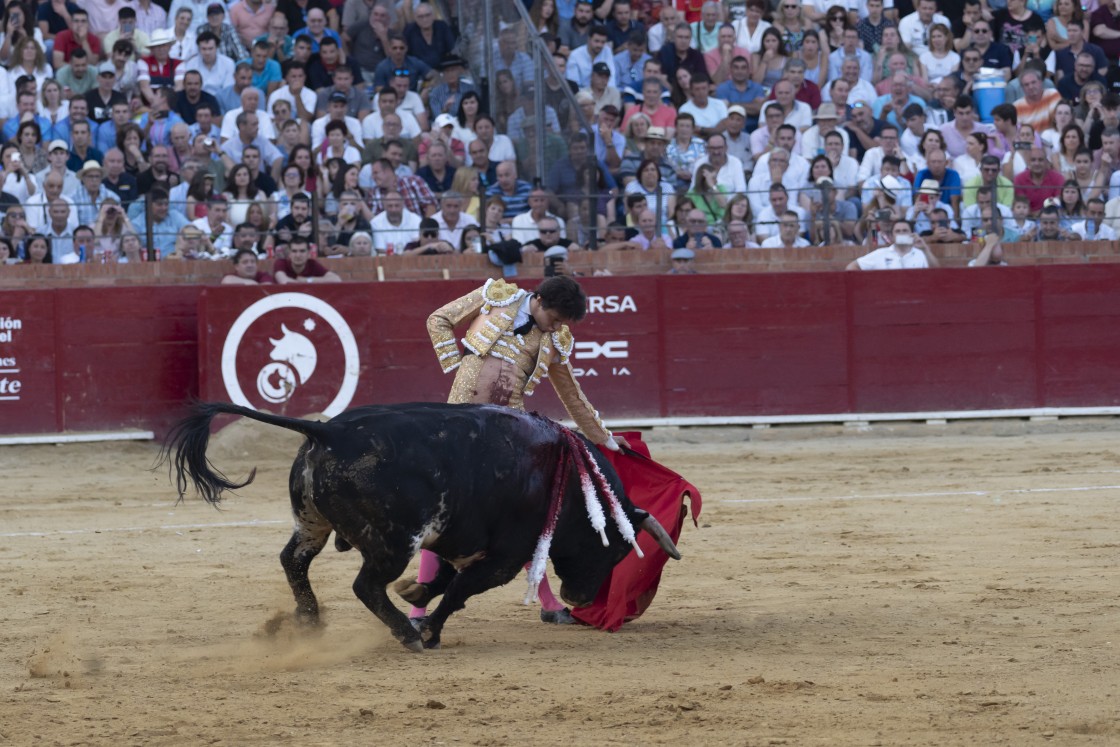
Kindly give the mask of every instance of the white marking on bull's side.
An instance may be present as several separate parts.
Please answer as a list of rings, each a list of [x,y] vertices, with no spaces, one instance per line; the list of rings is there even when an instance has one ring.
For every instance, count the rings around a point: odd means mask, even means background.
[[[313,449],[309,449],[305,456],[304,463],[303,477],[304,483],[304,496],[306,500],[310,501],[314,494],[314,473],[311,458]]]

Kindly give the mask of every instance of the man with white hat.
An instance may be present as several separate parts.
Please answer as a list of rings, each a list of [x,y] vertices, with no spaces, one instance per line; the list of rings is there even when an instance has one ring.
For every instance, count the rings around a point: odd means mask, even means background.
[[[912,203],[912,192],[911,185],[900,176],[900,160],[895,156],[888,155],[883,158],[880,175],[870,177],[863,182],[862,195],[861,200],[865,208],[877,209],[898,207],[904,209],[909,207]]]
[[[919,234],[932,230],[931,217],[932,210],[940,209],[946,211],[951,224],[954,227],[956,215],[952,205],[941,201],[942,189],[937,179],[928,178],[921,181],[912,206],[908,209],[906,217],[913,225],[914,230]]]
[[[166,86],[173,86],[179,61],[170,57],[170,49],[175,40],[173,32],[168,29],[158,29],[150,35],[148,43],[149,55],[140,59],[137,83],[145,103],[150,106],[156,99],[155,89]]]
[[[749,173],[753,171],[754,163],[750,143],[750,135],[745,129],[747,121],[747,114],[745,108],[737,103],[728,107],[727,128],[723,134],[727,145],[727,155],[738,159],[742,164],[745,172]]]
[[[79,224],[94,226],[103,201],[109,198],[118,199],[102,182],[104,171],[100,163],[91,160],[86,162],[77,174],[81,186],[69,195],[77,210],[77,216]]]

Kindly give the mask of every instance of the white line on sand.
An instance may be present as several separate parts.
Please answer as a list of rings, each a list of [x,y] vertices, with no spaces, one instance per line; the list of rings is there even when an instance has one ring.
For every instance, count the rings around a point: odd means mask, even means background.
[[[881,500],[887,499],[968,496],[978,497],[1017,494],[1050,493],[1081,492],[1111,490],[1120,490],[1120,485],[1097,485],[1042,488],[1016,488],[974,491],[946,491],[907,493],[834,495],[828,496],[794,496],[739,499],[727,499],[720,502],[737,504],[788,502]]]
[[[0,538],[33,537],[121,532],[171,531],[217,528],[227,528],[284,525],[291,522],[278,520],[257,520],[214,523],[186,524],[177,524],[123,527],[87,528],[30,532],[16,532],[0,533]]]

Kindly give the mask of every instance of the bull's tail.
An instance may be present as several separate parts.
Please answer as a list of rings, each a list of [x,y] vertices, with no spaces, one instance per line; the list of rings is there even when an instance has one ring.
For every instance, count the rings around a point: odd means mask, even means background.
[[[269,414],[226,403],[200,403],[194,405],[192,412],[171,431],[161,451],[157,466],[168,463],[169,474],[173,467],[180,501],[184,497],[188,484],[192,484],[203,499],[214,505],[219,505],[223,491],[239,489],[251,483],[255,476],[255,467],[242,482],[234,482],[214,467],[206,455],[211,423],[214,417],[221,414],[234,414],[301,433],[314,443],[322,437],[329,426],[323,423]]]

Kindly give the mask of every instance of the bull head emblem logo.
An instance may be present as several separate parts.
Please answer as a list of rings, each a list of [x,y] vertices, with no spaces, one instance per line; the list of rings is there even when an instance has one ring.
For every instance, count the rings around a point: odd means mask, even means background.
[[[258,391],[262,398],[271,403],[281,403],[289,400],[298,386],[306,383],[314,372],[317,362],[317,352],[311,340],[302,334],[289,330],[283,323],[280,328],[284,335],[279,339],[268,338],[273,347],[270,356],[271,362],[263,366],[257,377]],[[304,322],[304,328],[310,332],[315,328],[315,322],[309,319]]]

